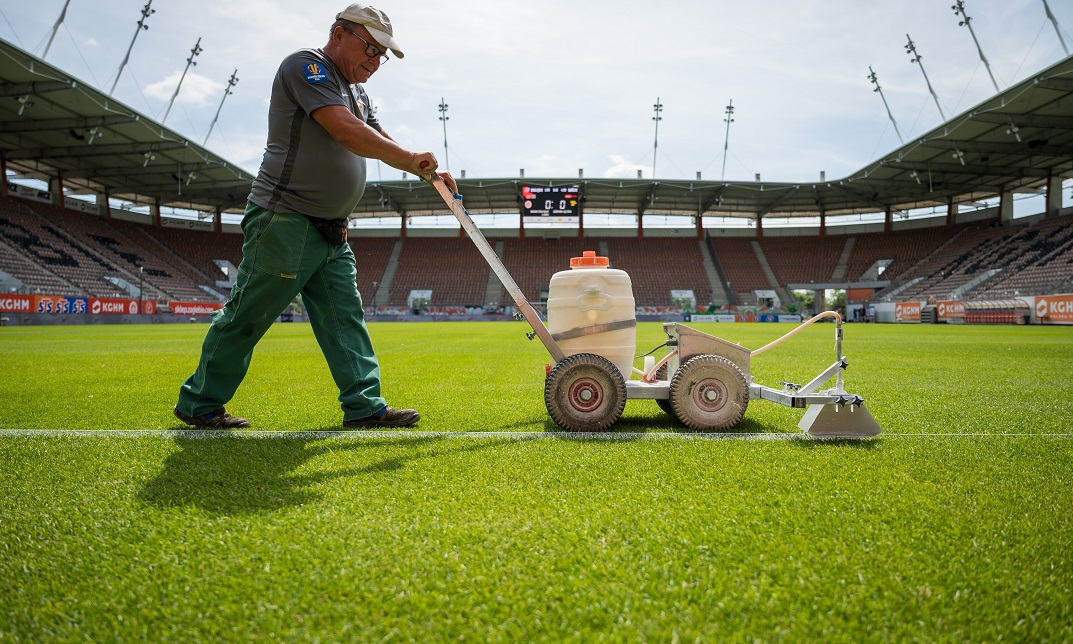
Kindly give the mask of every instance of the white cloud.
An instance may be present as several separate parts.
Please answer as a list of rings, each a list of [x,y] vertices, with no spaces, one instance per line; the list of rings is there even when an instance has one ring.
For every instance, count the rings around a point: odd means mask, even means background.
[[[181,89],[177,100],[181,101],[188,106],[200,106],[208,104],[212,97],[221,97],[226,84],[201,75],[190,70],[183,79]],[[182,71],[176,71],[163,79],[146,87],[145,92],[150,97],[165,101],[170,100],[173,95],[182,75]]]
[[[623,178],[636,179],[638,175],[638,171],[641,171],[643,177],[651,177],[651,166],[644,166],[634,163],[626,157],[619,155],[609,155],[608,158],[613,165],[603,172],[603,178]]]

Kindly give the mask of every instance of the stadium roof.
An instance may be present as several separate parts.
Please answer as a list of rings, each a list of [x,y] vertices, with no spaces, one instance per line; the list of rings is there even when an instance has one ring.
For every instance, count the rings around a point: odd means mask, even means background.
[[[1030,192],[1039,190],[1050,177],[1073,177],[1073,57],[1068,57],[1053,66],[1018,83],[845,178],[813,182],[725,181],[629,179],[571,179],[553,178],[467,179],[458,181],[467,209],[472,213],[517,212],[521,186],[581,186],[585,211],[605,213],[640,213],[744,217],[803,217],[905,210],[992,198],[1001,192]],[[359,216],[413,215],[444,212],[437,195],[417,180],[372,183],[357,208]]]
[[[586,212],[636,214],[640,213],[744,217],[802,217],[905,210],[992,198],[1000,192],[1038,191],[1050,177],[1073,177],[1073,57],[1069,57],[1005,90],[849,176],[817,182],[724,181],[627,179],[510,178],[458,180],[468,210],[473,213],[518,212],[521,186],[581,186]],[[158,199],[162,205],[201,210],[242,211],[253,176],[184,137],[15,46],[0,39],[0,99],[0,146],[6,165],[27,177],[49,180],[60,174],[67,189],[144,203]],[[447,212],[435,191],[417,179],[370,183],[355,212],[356,217],[443,214]]]
[[[60,175],[66,188],[76,193],[101,194],[107,191],[111,197],[145,204],[159,198],[160,204],[205,211],[243,209],[253,177],[237,166],[83,82],[0,39],[0,152],[9,167],[27,177],[47,181]]]

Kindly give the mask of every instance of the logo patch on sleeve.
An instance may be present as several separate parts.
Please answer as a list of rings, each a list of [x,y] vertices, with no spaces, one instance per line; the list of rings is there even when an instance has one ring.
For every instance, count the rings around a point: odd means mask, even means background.
[[[311,84],[321,82],[325,82],[328,80],[327,75],[323,66],[317,63],[308,63],[302,68],[307,82]]]

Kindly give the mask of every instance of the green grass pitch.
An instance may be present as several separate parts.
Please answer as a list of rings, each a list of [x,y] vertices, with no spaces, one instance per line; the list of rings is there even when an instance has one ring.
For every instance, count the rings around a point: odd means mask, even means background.
[[[722,440],[693,437],[649,401],[629,401],[615,440],[564,437],[548,416],[543,404],[544,349],[524,338],[524,323],[371,323],[382,366],[385,394],[392,405],[419,408],[424,418],[414,430],[384,436],[303,432],[340,429],[336,390],[307,324],[276,324],[259,346],[248,377],[228,409],[251,420],[256,431],[224,436],[181,431],[171,412],[178,386],[195,366],[205,325],[0,328],[0,641],[402,640],[539,641],[968,641],[1073,639],[1073,391],[1073,328],[846,325],[847,389],[865,397],[884,434],[866,441],[817,441],[799,437],[800,411],[754,400],[733,435]],[[833,325],[819,324],[753,360],[752,374],[759,383],[806,382],[834,361]],[[755,349],[794,328],[775,324],[696,324],[699,329]],[[665,341],[659,323],[638,326],[639,354]]]

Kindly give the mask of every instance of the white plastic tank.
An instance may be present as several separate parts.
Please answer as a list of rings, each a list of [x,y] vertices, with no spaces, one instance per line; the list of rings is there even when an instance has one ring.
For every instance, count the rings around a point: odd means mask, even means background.
[[[567,356],[582,353],[591,353],[599,355],[614,363],[625,380],[629,380],[632,372],[636,341],[636,327],[635,304],[630,277],[625,271],[610,268],[608,258],[597,256],[595,251],[583,251],[583,256],[570,259],[570,269],[555,273],[550,281],[547,305],[549,331]]]

